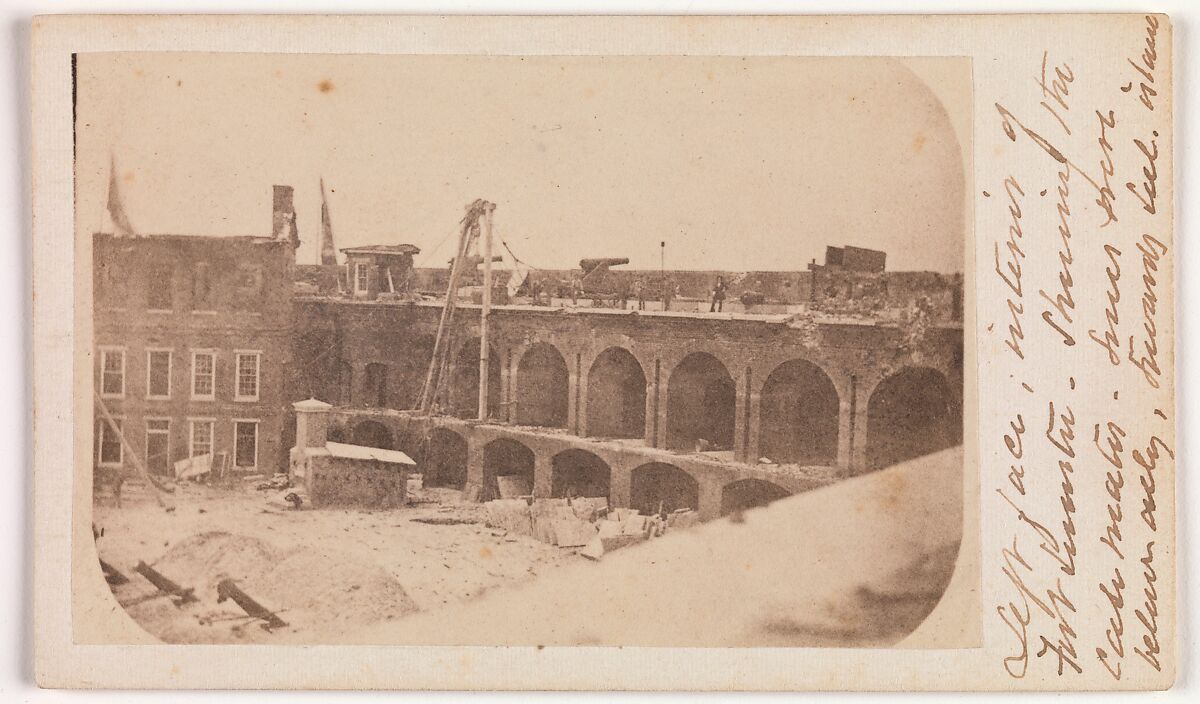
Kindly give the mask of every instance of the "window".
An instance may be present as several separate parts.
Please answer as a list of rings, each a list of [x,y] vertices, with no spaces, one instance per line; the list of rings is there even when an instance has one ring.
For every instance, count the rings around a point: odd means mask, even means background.
[[[108,348],[101,350],[101,396],[107,398],[123,398],[125,391],[125,351],[121,349]]]
[[[151,399],[165,399],[170,398],[171,388],[172,350],[147,349],[147,389],[146,398]]]
[[[234,300],[234,307],[241,309],[254,309],[262,303],[263,281],[263,270],[261,265],[255,264],[240,264],[237,269],[236,287],[236,294]]]
[[[234,424],[235,434],[235,467],[243,469],[255,468],[257,464],[257,454],[258,420],[236,420]]]
[[[114,310],[122,310],[125,303],[125,293],[124,278],[114,263],[110,261],[102,261],[97,265],[98,281],[97,301],[102,301],[107,308]]]
[[[173,470],[170,458],[170,419],[146,419],[146,464],[148,469],[152,474],[166,476],[173,474]]]
[[[193,292],[192,307],[194,311],[203,312],[214,310],[213,291],[212,292],[210,265],[204,261],[195,264],[193,276]]]
[[[213,450],[213,437],[214,421],[210,419],[191,419],[190,424],[190,457],[212,454]]]
[[[357,263],[355,266],[354,288],[356,293],[366,293],[368,290],[368,265],[364,263]]]
[[[235,400],[242,401],[257,401],[259,397],[259,370],[260,352],[236,352]]]
[[[123,464],[123,446],[117,431],[122,427],[122,420],[114,418],[115,427],[103,418],[98,420],[97,437],[97,457],[99,465],[108,466],[119,466]]]
[[[173,270],[170,264],[159,264],[149,268],[147,283],[148,288],[147,299],[147,308],[153,311],[170,311],[173,307]]]
[[[215,400],[215,388],[214,384],[215,374],[215,353],[207,351],[194,351],[192,357],[192,388],[191,395],[193,400]]]

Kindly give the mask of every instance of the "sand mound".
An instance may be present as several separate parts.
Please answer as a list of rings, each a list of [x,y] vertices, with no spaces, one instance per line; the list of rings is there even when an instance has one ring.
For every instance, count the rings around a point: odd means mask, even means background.
[[[217,583],[226,578],[232,578],[240,584],[263,571],[264,567],[278,562],[283,556],[266,543],[253,537],[236,535],[221,531],[211,531],[189,537],[174,545],[164,556],[154,563],[154,567],[181,584],[195,588],[199,591],[215,593]]]
[[[195,587],[202,601],[216,600],[216,584],[226,578],[232,579],[258,602],[269,609],[279,611],[294,629],[323,629],[329,626],[352,627],[394,619],[419,609],[396,579],[380,567],[347,559],[343,554],[336,559],[305,548],[282,551],[257,538],[218,531],[212,531],[190,537],[176,544],[154,566],[182,585]]]
[[[310,615],[305,619],[311,624],[349,626],[364,625],[394,619],[419,610],[400,583],[383,569],[374,565],[340,559],[335,566],[321,556],[308,551],[295,551],[253,582],[263,593],[276,595],[281,608]]]

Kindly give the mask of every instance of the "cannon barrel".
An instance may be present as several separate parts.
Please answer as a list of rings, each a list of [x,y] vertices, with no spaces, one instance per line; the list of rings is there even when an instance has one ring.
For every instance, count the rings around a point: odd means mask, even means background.
[[[606,267],[626,264],[630,263],[628,258],[589,258],[580,260],[580,266],[586,274],[600,267]]]

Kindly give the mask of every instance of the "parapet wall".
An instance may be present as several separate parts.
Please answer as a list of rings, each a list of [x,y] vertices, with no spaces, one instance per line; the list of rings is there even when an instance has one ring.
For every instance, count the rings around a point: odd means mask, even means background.
[[[697,309],[696,302],[708,302],[718,277],[727,285],[726,304],[741,306],[744,296],[751,294],[762,300],[758,308],[794,310],[800,306],[815,312],[835,312],[898,319],[915,305],[925,306],[938,322],[962,321],[963,275],[932,272],[867,272],[819,266],[810,271],[704,271],[608,270],[600,280],[588,285],[584,298],[596,293],[611,296],[623,290],[632,298],[636,282],[641,281],[647,298],[660,301],[665,280],[675,288],[673,310]],[[549,295],[558,299],[570,299],[571,282],[581,276],[580,270],[536,270],[530,274]],[[414,291],[437,296],[445,295],[448,276],[447,269],[419,268],[413,271],[412,287]],[[495,271],[496,284],[500,289],[506,287],[509,271]],[[480,285],[479,276],[469,276],[463,285]]]

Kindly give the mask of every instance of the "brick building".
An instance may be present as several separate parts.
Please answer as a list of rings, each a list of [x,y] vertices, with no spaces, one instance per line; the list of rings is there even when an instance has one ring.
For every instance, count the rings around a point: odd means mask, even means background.
[[[94,344],[95,389],[118,423],[127,442],[154,474],[173,475],[174,461],[211,453],[215,464],[240,473],[273,472],[286,465],[289,414],[284,373],[290,357],[294,243],[285,237],[118,236],[97,233],[93,238]],[[95,464],[106,467],[134,466],[115,433],[96,416]]]

